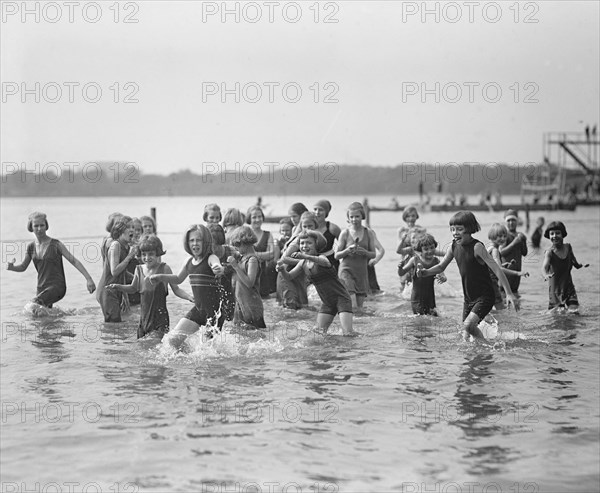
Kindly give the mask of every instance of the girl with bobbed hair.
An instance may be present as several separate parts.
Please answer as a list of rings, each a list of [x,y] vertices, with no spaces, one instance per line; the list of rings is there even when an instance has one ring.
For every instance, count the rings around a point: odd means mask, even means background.
[[[362,221],[367,217],[361,202],[352,202],[347,210],[348,227],[340,235],[335,256],[340,261],[339,276],[353,300],[353,309],[361,311],[369,290],[367,265],[369,260],[375,258],[375,239],[372,231],[362,225]]]
[[[219,283],[217,278],[223,275],[224,269],[216,255],[212,251],[212,237],[208,228],[200,224],[196,224],[189,227],[184,235],[183,243],[184,249],[190,256],[178,274],[154,274],[149,277],[151,282],[165,282],[171,284],[179,285],[189,276],[195,305],[163,339],[164,343],[178,349],[182,346],[188,336],[198,331],[201,327],[208,326],[203,335],[210,339],[222,328],[225,318],[224,313],[221,309],[221,295]]]
[[[53,304],[61,300],[66,295],[66,280],[62,260],[63,256],[86,278],[88,292],[93,293],[96,288],[93,280],[83,265],[65,246],[62,242],[47,235],[49,226],[46,214],[39,212],[34,212],[28,216],[27,230],[35,234],[35,240],[27,246],[24,258],[20,265],[15,265],[16,259],[8,263],[7,270],[17,272],[22,272],[26,270],[32,260],[38,274],[37,283],[37,293],[32,302],[41,307],[52,308]],[[34,306],[33,315],[44,313]]]
[[[257,242],[254,246],[255,253],[260,265],[259,290],[262,298],[268,298],[270,294],[276,292],[276,263],[280,256],[279,246],[270,232],[262,229],[262,225],[264,221],[264,214],[262,210],[259,206],[255,205],[248,209],[246,217],[246,223],[250,225],[257,238]]]

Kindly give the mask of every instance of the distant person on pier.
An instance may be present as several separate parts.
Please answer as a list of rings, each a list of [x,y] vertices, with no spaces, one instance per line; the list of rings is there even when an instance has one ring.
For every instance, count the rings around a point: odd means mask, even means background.
[[[526,236],[521,232],[517,232],[518,218],[518,212],[509,208],[504,215],[504,219],[508,232],[507,240],[505,246],[499,249],[503,264],[510,270],[518,271],[522,271],[522,258],[526,256],[528,252]],[[519,297],[518,291],[520,283],[520,277],[513,276],[508,279],[512,292]]]
[[[531,237],[531,243],[534,248],[540,248],[541,239],[543,235],[543,228],[545,221],[544,217],[541,216],[537,218],[536,224],[536,228],[533,233]]]

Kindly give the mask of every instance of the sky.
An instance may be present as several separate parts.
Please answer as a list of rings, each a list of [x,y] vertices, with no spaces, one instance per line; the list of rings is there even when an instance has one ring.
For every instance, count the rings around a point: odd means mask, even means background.
[[[600,3],[595,1],[487,2],[413,2],[360,0],[332,2],[206,2],[195,1],[83,2],[71,7],[63,2],[2,2],[1,43],[2,113],[1,117],[2,171],[10,162],[31,168],[36,163],[132,162],[144,173],[166,174],[186,169],[201,173],[211,162],[229,168],[237,163],[364,164],[391,167],[405,162],[522,164],[542,161],[542,135],[550,131],[581,131],[599,121]]]

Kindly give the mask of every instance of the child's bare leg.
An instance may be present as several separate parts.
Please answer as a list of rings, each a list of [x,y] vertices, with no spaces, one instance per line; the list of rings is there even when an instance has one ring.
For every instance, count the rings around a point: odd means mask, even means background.
[[[463,339],[468,342],[469,338],[469,334],[470,335],[477,339],[485,340],[484,335],[478,327],[478,325],[481,319],[474,312],[470,312],[466,319],[463,322]]]
[[[163,338],[163,343],[166,342],[173,348],[178,349],[182,346],[186,338],[199,330],[199,325],[191,320],[186,318],[182,318],[177,324],[174,329],[170,330]]]
[[[334,316],[329,314],[322,313],[318,313],[317,318],[317,325],[318,329],[326,333],[328,329],[332,322],[334,318]]]
[[[339,314],[341,326],[342,326],[342,331],[344,336],[357,334],[353,328],[353,312],[340,312]]]
[[[356,299],[356,305],[358,309],[362,311],[363,306],[366,298],[366,295],[358,294],[355,295]]]

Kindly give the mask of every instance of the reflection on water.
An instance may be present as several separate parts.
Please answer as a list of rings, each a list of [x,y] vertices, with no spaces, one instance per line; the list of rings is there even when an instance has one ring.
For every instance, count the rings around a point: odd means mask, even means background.
[[[318,304],[312,298],[313,310],[290,311],[278,307],[273,299],[264,303],[268,330],[258,336],[235,332],[228,325],[223,335],[208,344],[192,338],[187,354],[162,353],[157,336],[136,340],[139,312],[134,310],[121,324],[103,324],[99,307],[68,271],[69,292],[61,303],[66,315],[48,319],[32,318],[21,309],[36,287],[33,272],[2,278],[2,335],[0,376],[2,387],[2,481],[97,482],[106,491],[125,491],[126,484],[147,491],[241,491],[254,480],[264,490],[283,491],[282,485],[298,484],[302,491],[422,491],[424,482],[430,491],[450,491],[453,480],[468,492],[465,482],[498,484],[505,491],[536,491],[598,490],[598,386],[598,323],[600,319],[598,265],[574,273],[583,312],[578,316],[546,312],[547,287],[538,276],[540,256],[527,258],[531,277],[523,280],[521,313],[498,313],[499,337],[488,344],[464,344],[460,339],[461,288],[455,264],[447,268],[448,282],[437,298],[442,317],[414,317],[408,300],[398,290],[396,267],[397,216],[374,215],[374,228],[388,252],[376,269],[384,293],[366,302],[371,314],[355,318],[354,325],[363,337],[342,338],[337,320],[327,338],[313,332]],[[580,261],[597,257],[597,239],[591,240],[585,221],[572,215],[569,233]],[[419,221],[443,243],[449,236],[445,214],[427,214]],[[185,261],[178,232],[163,238],[168,253],[165,260],[175,269]],[[186,312],[189,304],[170,296],[168,302],[172,322]],[[485,228],[499,218],[485,212],[477,217]]]

